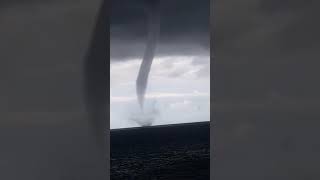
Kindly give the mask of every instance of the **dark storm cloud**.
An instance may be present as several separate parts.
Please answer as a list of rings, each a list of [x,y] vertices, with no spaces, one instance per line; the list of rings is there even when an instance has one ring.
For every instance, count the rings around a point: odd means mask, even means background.
[[[214,26],[214,40],[210,42],[216,55],[213,73],[214,73],[213,80],[215,89],[214,91],[217,100],[224,100],[228,99],[234,101],[240,100],[264,102],[273,98],[282,99],[304,97],[319,97],[319,93],[320,87],[317,82],[318,76],[319,59],[320,37],[319,33],[320,27],[316,19],[318,19],[320,14],[318,10],[319,1],[313,0],[306,1],[288,0],[284,1],[268,0],[251,0],[243,1],[227,0],[227,1],[215,1]],[[279,95],[276,97],[272,96],[275,92]]]
[[[201,55],[209,53],[209,43],[210,39],[209,34],[209,28],[210,0],[204,0],[197,1],[187,0],[177,0],[175,1],[167,0],[160,1],[161,11],[161,27],[159,43],[157,50],[156,56],[171,55]],[[146,36],[146,19],[144,9],[148,1],[139,0],[135,1],[125,0],[120,0],[112,2],[111,29],[110,35],[111,39],[111,59],[119,59],[138,58],[142,57],[145,48]]]

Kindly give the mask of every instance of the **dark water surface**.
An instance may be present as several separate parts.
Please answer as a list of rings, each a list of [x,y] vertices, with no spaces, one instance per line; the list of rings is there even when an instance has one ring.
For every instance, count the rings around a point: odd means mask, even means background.
[[[111,180],[126,179],[167,179],[184,180],[209,179],[210,169],[210,139],[209,135],[210,131],[209,126],[209,122],[203,122],[199,123],[195,123],[175,125],[169,125],[152,127],[134,128],[111,130]]]

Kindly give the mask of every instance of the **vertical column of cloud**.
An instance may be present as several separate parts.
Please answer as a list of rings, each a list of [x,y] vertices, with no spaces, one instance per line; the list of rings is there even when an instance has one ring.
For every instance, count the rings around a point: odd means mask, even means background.
[[[158,1],[154,3],[152,3],[148,8],[147,6],[148,24],[147,22],[148,27],[148,31],[146,47],[142,62],[140,67],[138,76],[136,82],[136,91],[138,100],[141,110],[143,110],[144,100],[148,82],[148,78],[152,63],[154,58],[156,47],[160,32],[160,9]]]

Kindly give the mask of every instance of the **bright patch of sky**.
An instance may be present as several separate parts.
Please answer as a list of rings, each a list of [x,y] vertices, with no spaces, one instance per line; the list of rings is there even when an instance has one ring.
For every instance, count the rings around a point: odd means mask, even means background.
[[[176,124],[179,123],[210,121],[210,63],[209,56],[193,57],[175,56],[173,57],[167,57],[155,58],[151,70],[149,78],[145,104],[145,110],[155,108],[158,113],[152,125]],[[141,61],[137,58],[132,60],[115,62],[111,62],[110,77],[110,91],[110,121],[111,129],[131,127],[136,127],[140,125],[134,121],[129,119],[131,115],[139,112],[139,108],[136,95],[136,88],[135,84]]]

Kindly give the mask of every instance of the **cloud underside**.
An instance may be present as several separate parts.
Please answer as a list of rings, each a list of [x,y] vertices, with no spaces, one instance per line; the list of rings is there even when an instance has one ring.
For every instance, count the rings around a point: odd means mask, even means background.
[[[160,3],[161,8],[160,29],[160,38],[157,45],[156,56],[189,55],[208,55],[210,38],[209,33],[209,18],[210,10],[209,8],[210,0],[201,0],[196,3],[189,0],[185,1],[177,0],[176,1],[162,0]],[[121,0],[115,2],[112,6],[110,34],[110,50],[112,60],[125,60],[142,57],[145,49],[147,26],[146,22],[147,18],[143,8],[148,7],[148,1],[135,0],[137,1]]]

